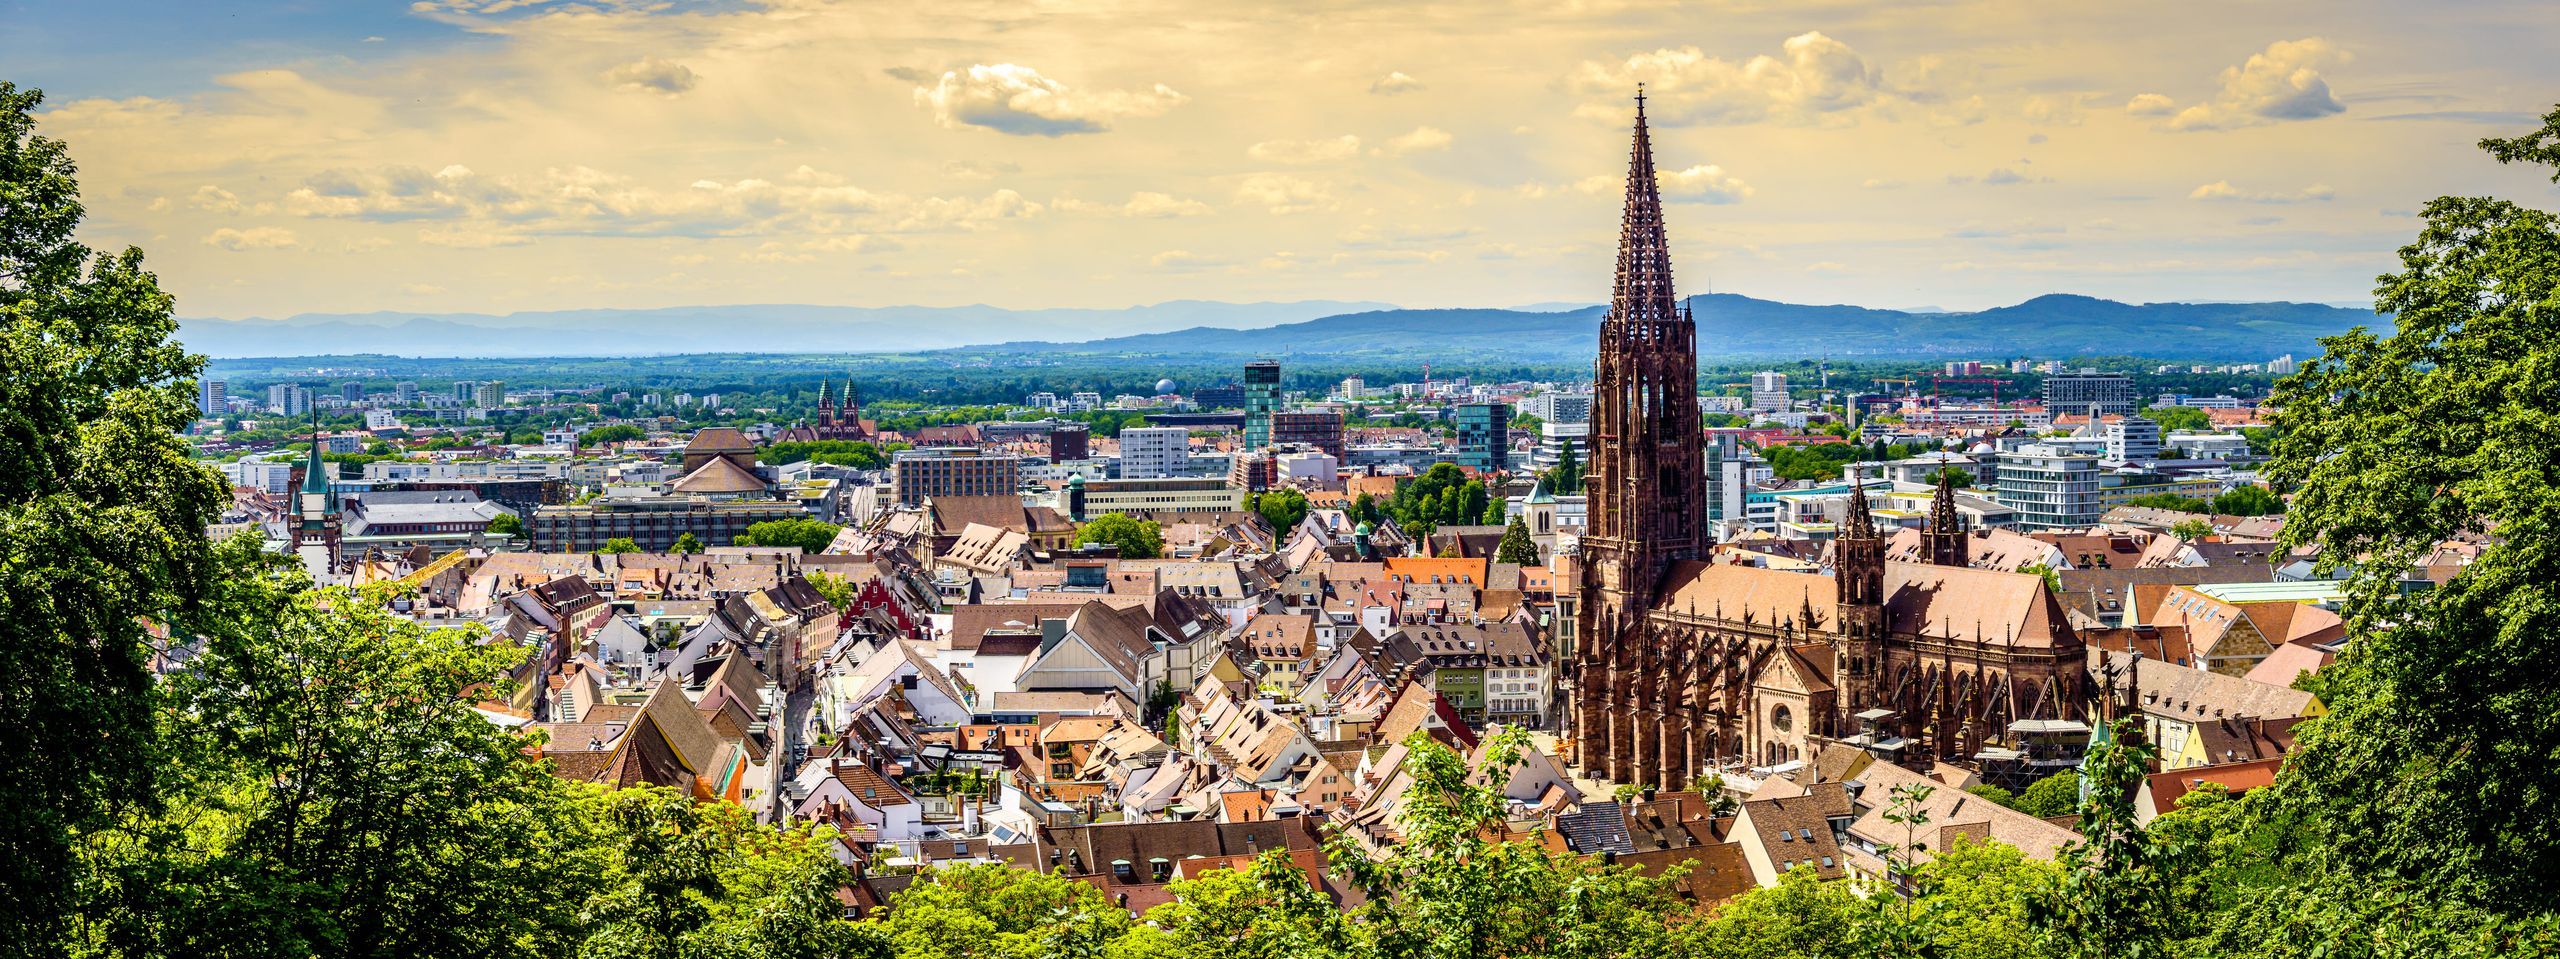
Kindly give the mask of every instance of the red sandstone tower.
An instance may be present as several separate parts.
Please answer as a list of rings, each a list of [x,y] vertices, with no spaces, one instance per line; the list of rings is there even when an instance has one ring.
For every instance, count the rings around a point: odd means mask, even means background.
[[[1697,398],[1695,328],[1675,289],[1649,137],[1639,92],[1613,300],[1601,328],[1592,401],[1586,532],[1580,540],[1580,592],[1573,738],[1581,766],[1620,782],[1680,787],[1692,716],[1661,645],[1648,641],[1645,622],[1664,574],[1677,561],[1705,559],[1711,545],[1706,517],[1702,427]]]

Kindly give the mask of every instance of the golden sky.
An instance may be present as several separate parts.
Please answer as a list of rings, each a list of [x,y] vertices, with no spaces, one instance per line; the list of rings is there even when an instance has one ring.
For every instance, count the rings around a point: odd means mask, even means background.
[[[2493,193],[2548,205],[2551,185],[2529,171],[2498,168],[2470,144],[2527,128],[2560,97],[2560,10],[2547,3],[1635,2],[1418,2],[642,3],[440,0],[356,15],[309,4],[102,3],[78,14],[50,5],[1,7],[0,77],[49,89],[43,132],[68,141],[81,165],[95,245],[142,244],[187,315],[276,316],[308,311],[479,311],[745,303],[1115,306],[1171,300],[1368,299],[1414,306],[1499,306],[1606,296],[1634,84],[1647,82],[1683,288],[1886,307],[1980,308],[2056,291],[2124,298],[2358,300],[2415,230],[2414,210],[2439,193]]]

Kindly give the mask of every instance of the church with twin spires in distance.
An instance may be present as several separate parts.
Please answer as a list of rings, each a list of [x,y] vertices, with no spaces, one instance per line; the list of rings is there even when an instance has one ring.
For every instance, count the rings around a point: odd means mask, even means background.
[[[1639,92],[1613,298],[1599,333],[1586,484],[1589,520],[1580,542],[1571,737],[1574,760],[1590,775],[1626,784],[1685,790],[1702,773],[1810,759],[1823,741],[1848,741],[1906,765],[1975,760],[2018,747],[2022,732],[2084,721],[2091,694],[2084,645],[2042,576],[1971,568],[1949,485],[1938,487],[1920,563],[1889,562],[1854,469],[1848,510],[1832,549],[1831,576],[1716,562],[1706,508],[1702,418],[1698,401],[1696,325],[1675,289],[1643,101]]]

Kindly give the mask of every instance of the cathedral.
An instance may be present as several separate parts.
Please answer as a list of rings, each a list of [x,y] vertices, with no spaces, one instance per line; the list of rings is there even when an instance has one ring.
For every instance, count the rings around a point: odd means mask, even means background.
[[[830,397],[828,384],[822,382],[818,393],[815,419],[797,423],[778,432],[776,439],[783,442],[844,441],[867,441],[877,439],[874,424],[860,419],[860,408],[854,387],[850,381],[842,390],[843,403],[840,409]]]
[[[1614,294],[1599,334],[1586,480],[1588,516],[1580,552],[1571,736],[1575,759],[1591,776],[1681,790],[1703,773],[1808,759],[1823,741],[1848,741],[1905,764],[1970,760],[1982,751],[2014,744],[2017,722],[2082,718],[2088,683],[2083,645],[2042,576],[1971,568],[1949,486],[1937,490],[1920,563],[1889,562],[1855,471],[1847,513],[1834,543],[1831,576],[1713,563],[1697,383],[1696,327],[1675,290],[1647,126],[1639,93]]]

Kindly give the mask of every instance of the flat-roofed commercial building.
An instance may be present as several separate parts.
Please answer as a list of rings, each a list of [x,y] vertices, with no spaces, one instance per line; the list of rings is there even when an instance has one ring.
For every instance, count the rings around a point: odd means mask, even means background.
[[[973,448],[937,448],[900,451],[893,460],[892,471],[897,504],[920,505],[929,497],[998,495],[1018,493],[1021,485],[1020,458],[1008,455],[992,455]]]

